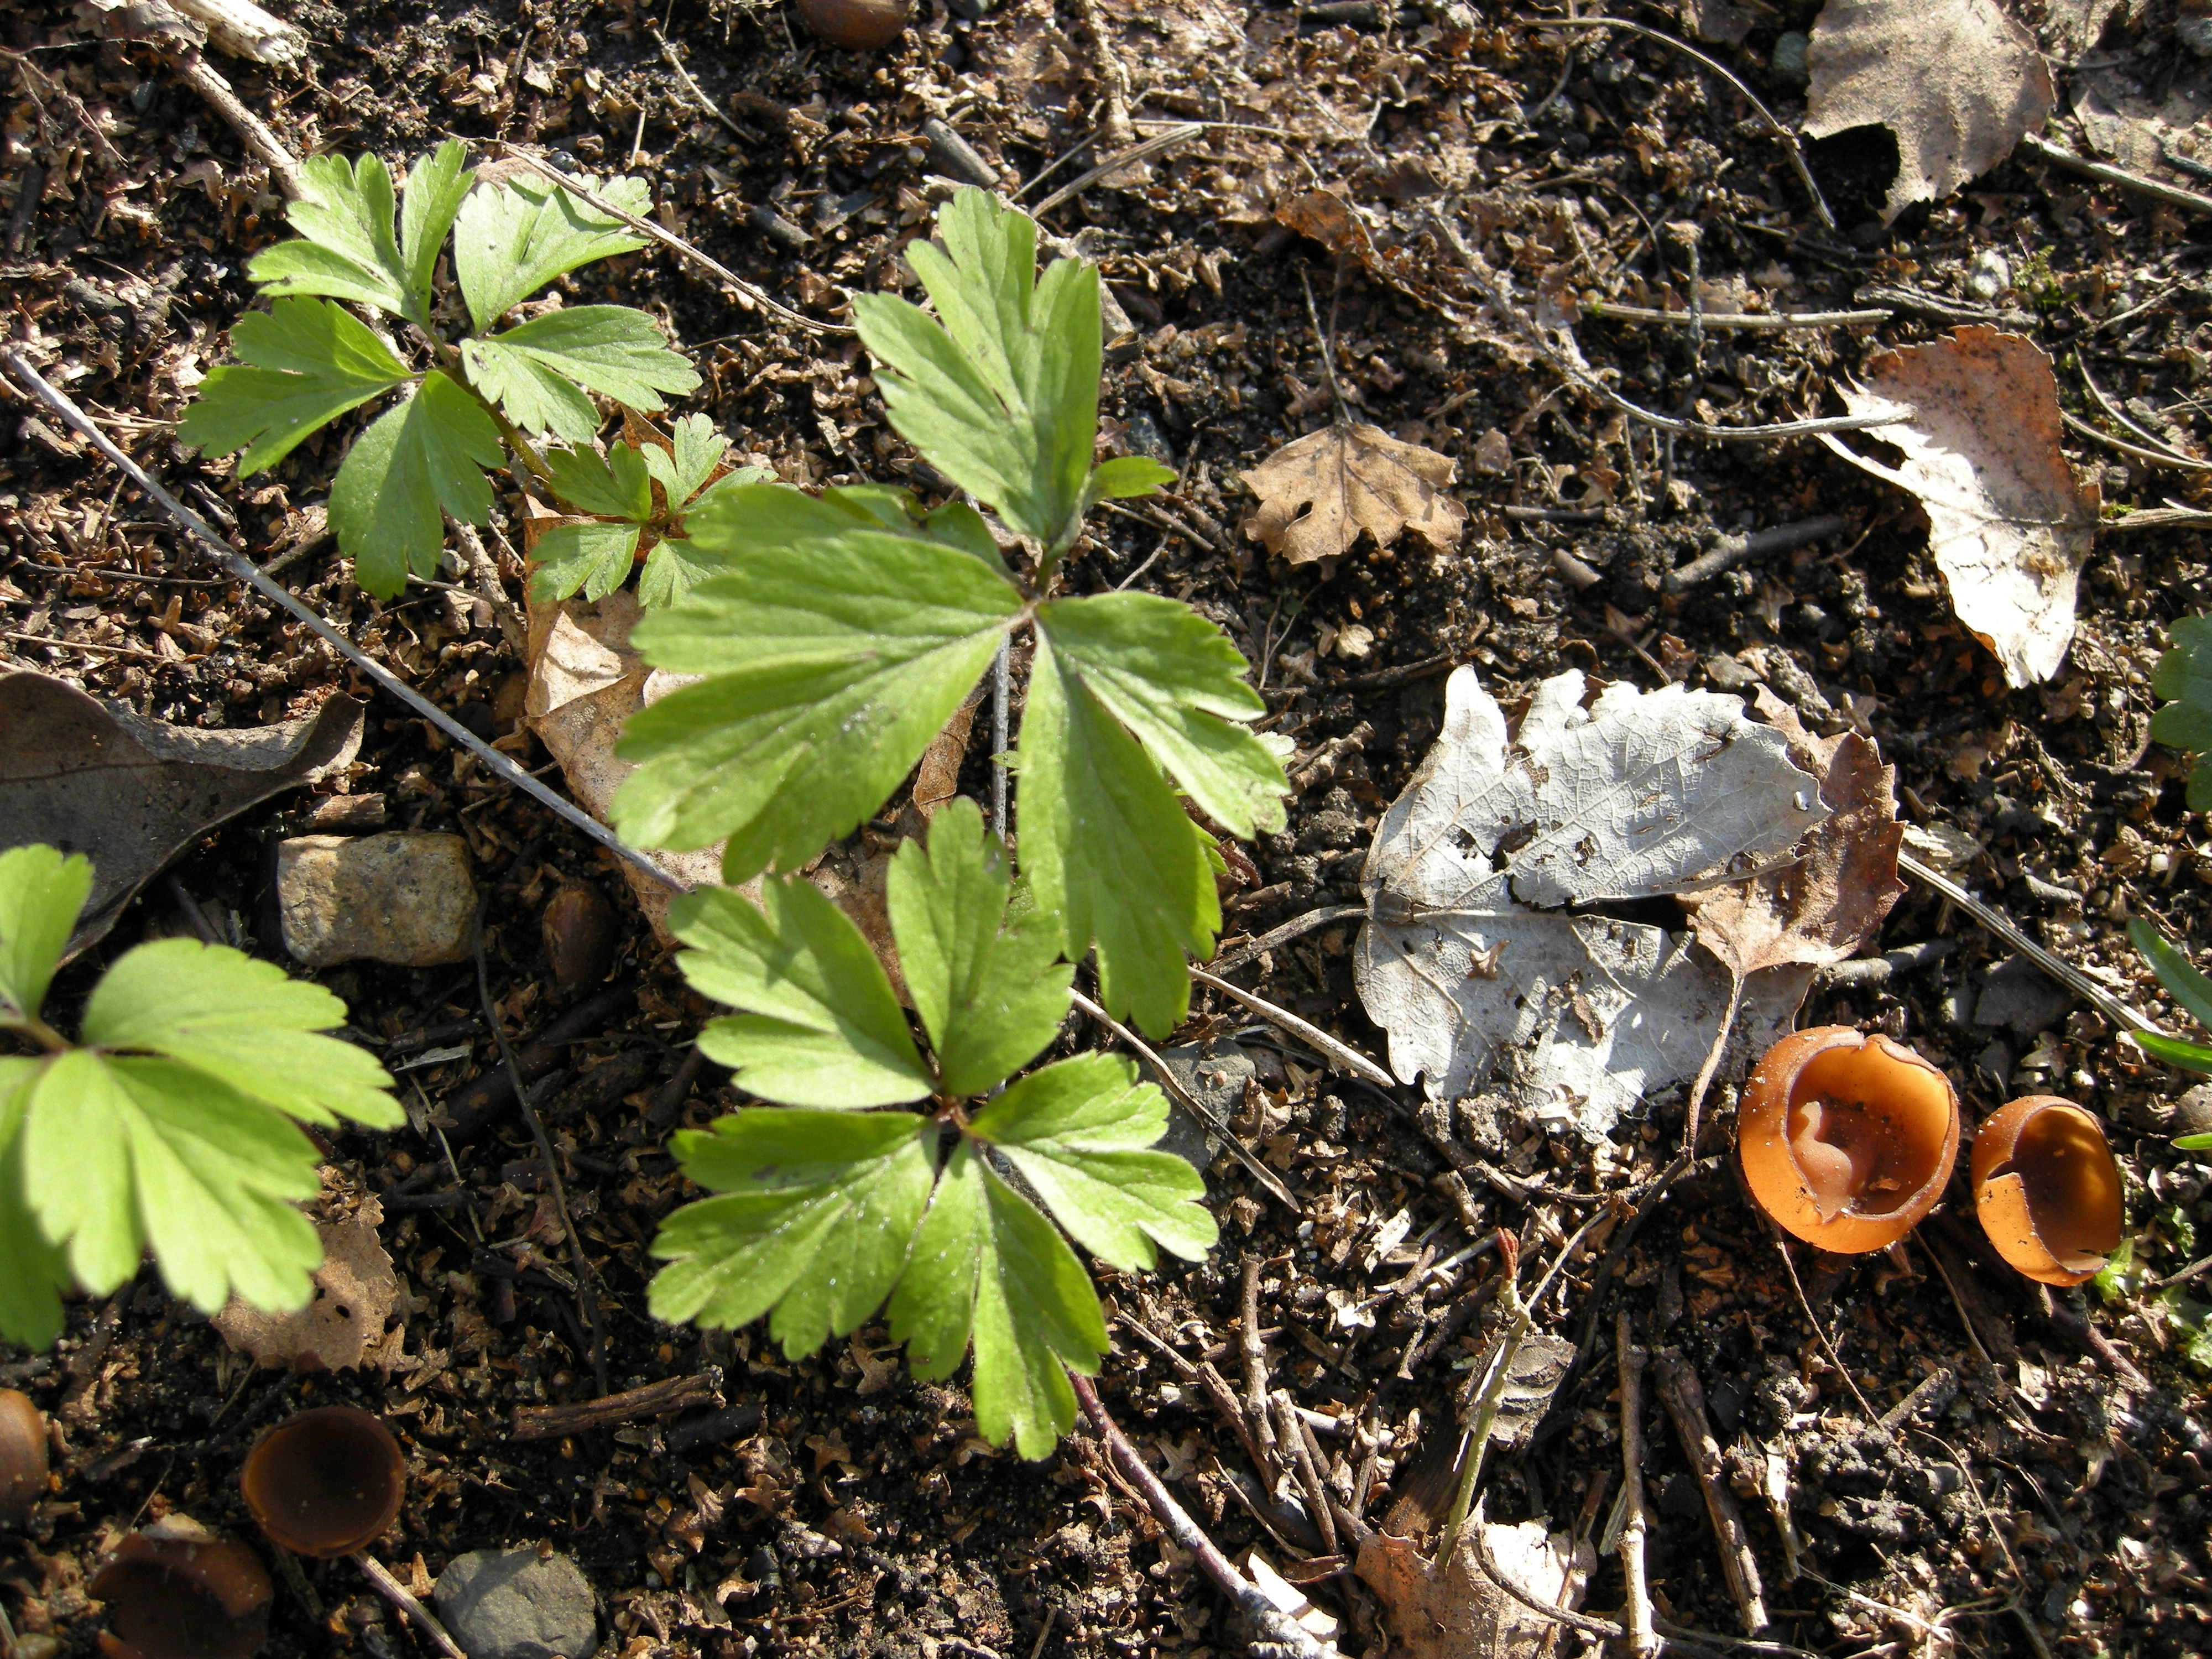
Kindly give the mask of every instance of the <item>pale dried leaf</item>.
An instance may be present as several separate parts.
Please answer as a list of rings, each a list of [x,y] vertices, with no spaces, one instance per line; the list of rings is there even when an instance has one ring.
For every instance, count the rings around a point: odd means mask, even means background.
[[[1915,202],[1940,200],[2008,158],[2023,134],[2040,126],[2053,106],[2051,72],[2028,32],[1990,0],[1829,0],[1812,29],[1808,58],[1810,82],[1803,131],[1816,139],[1869,125],[1887,125],[1897,137],[1900,165],[1884,207],[1885,223]]]
[[[1831,447],[1859,467],[1918,496],[1929,520],[1929,544],[1959,620],[1994,653],[2014,688],[2051,678],[2064,659],[2074,634],[2078,572],[2092,550],[2101,499],[2097,486],[2078,483],[2059,446],[2062,430],[2050,358],[2026,337],[1978,325],[1958,329],[1949,337],[1874,357],[1866,385],[1841,390],[1850,414],[1909,414],[1870,434],[1904,454],[1894,468],[1822,434]]]
[[[2074,81],[2074,112],[2092,148],[2129,169],[2201,190],[2184,169],[2174,165],[2174,157],[2203,164],[2212,160],[2212,70],[2193,65],[2172,79],[2171,61],[2141,64],[2115,63],[2078,72]]]
[[[344,1370],[361,1364],[366,1352],[382,1343],[385,1324],[398,1291],[398,1280],[376,1231],[382,1217],[380,1204],[370,1198],[344,1220],[316,1224],[325,1260],[313,1277],[313,1296],[306,1306],[290,1314],[273,1313],[252,1307],[234,1297],[213,1320],[215,1328],[234,1350],[247,1353],[261,1366],[307,1372]]]
[[[941,732],[931,742],[917,766],[912,793],[914,805],[925,819],[933,818],[936,810],[957,795],[959,779],[981,698],[980,690],[972,695],[956,710]]]
[[[1559,1604],[1573,1566],[1593,1567],[1594,1553],[1585,1543],[1583,1561],[1576,1563],[1565,1534],[1549,1534],[1540,1522],[1491,1524],[1478,1514],[1470,1518],[1453,1559],[1441,1566],[1425,1559],[1413,1542],[1378,1530],[1360,1545],[1355,1571],[1381,1601],[1393,1640],[1391,1652],[1408,1659],[1537,1659],[1558,1626],[1499,1590],[1481,1568],[1478,1540],[1500,1572],[1511,1577],[1516,1588],[1537,1601]]]
[[[1738,698],[1670,687],[1649,695],[1620,684],[1584,706],[1585,680],[1571,671],[1540,684],[1517,732],[1466,666],[1448,681],[1444,729],[1417,775],[1382,819],[1362,875],[1370,913],[1355,953],[1355,981],[1368,1012],[1389,1032],[1391,1064],[1401,1079],[1420,1075],[1432,1099],[1462,1099],[1490,1090],[1529,1118],[1596,1138],[1649,1097],[1693,1076],[1712,1044],[1729,998],[1729,979],[1683,936],[1583,908],[1683,893],[1745,876],[1787,850],[1825,817],[1814,779],[1790,763],[1784,733],[1747,720]],[[1737,1034],[1739,1054],[1758,1052],[1803,995],[1808,972],[1790,968],[1753,976]]]
[[[1684,900],[1695,935],[1739,978],[1765,969],[1790,965],[1820,966],[1844,960],[1858,952],[1904,891],[1896,863],[1903,831],[1896,818],[1895,769],[1883,766],[1875,745],[1855,732],[1825,740],[1807,732],[1793,708],[1761,685],[1755,696],[1759,714],[1788,738],[1792,762],[1822,779],[1821,800],[1831,814],[1801,841],[1796,857],[1759,876]]]
[[[1364,424],[1325,428],[1285,445],[1243,477],[1261,501],[1258,509],[1243,525],[1244,533],[1295,565],[1342,556],[1364,530],[1380,547],[1390,545],[1408,528],[1441,550],[1457,546],[1468,516],[1464,507],[1444,489],[1456,475],[1455,463],[1431,449],[1397,440],[1376,427]]]
[[[1525,1447],[1548,1410],[1578,1351],[1573,1341],[1538,1333],[1524,1338],[1514,1351],[1502,1389],[1490,1443],[1495,1450],[1510,1451]],[[1488,1373],[1498,1338],[1492,1338],[1468,1373],[1470,1389]]]

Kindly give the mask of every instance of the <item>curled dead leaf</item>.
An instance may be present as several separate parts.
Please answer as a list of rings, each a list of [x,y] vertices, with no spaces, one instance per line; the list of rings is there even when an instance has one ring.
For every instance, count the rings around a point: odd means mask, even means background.
[[[1556,1626],[1501,1590],[1482,1570],[1480,1551],[1532,1601],[1559,1606],[1568,1588],[1570,1568],[1579,1566],[1586,1577],[1595,1553],[1584,1544],[1585,1561],[1575,1562],[1565,1536],[1550,1534],[1540,1522],[1493,1525],[1477,1515],[1470,1517],[1452,1560],[1440,1565],[1425,1559],[1413,1541],[1377,1531],[1360,1546],[1355,1571],[1381,1601],[1394,1640],[1393,1651],[1412,1659],[1532,1659],[1543,1651]]]
[[[1425,447],[1401,441],[1370,424],[1330,427],[1286,444],[1242,477],[1261,501],[1255,514],[1243,524],[1244,533],[1295,565],[1343,556],[1364,530],[1385,548],[1409,528],[1442,551],[1458,545],[1467,519],[1466,507],[1443,489],[1455,479],[1455,463]]]
[[[344,1220],[316,1224],[325,1260],[313,1276],[313,1297],[305,1307],[286,1315],[256,1309],[234,1297],[215,1318],[212,1324],[234,1350],[247,1353],[261,1366],[307,1372],[345,1370],[362,1364],[366,1351],[380,1342],[399,1289],[397,1276],[377,1234],[383,1211],[373,1198]]]

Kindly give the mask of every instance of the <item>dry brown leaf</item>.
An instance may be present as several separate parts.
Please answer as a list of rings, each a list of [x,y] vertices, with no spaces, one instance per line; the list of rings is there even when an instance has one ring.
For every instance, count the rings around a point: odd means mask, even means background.
[[[2203,163],[2212,160],[2212,70],[2196,65],[2169,79],[2170,64],[2138,65],[2113,64],[2077,73],[2074,80],[2074,111],[2092,148],[2128,168],[2197,188],[2174,158]]]
[[[314,1275],[312,1301],[298,1311],[280,1315],[253,1308],[234,1297],[212,1321],[232,1349],[247,1353],[261,1366],[307,1371],[345,1370],[359,1364],[370,1346],[380,1342],[398,1293],[398,1279],[376,1231],[382,1218],[381,1206],[373,1197],[343,1221],[316,1224],[324,1252],[323,1264]]]
[[[957,794],[960,774],[981,698],[980,689],[960,706],[925,751],[917,767],[912,793],[914,805],[925,819],[933,818],[936,810]]]
[[[1443,488],[1455,479],[1455,463],[1429,448],[1396,440],[1373,425],[1363,424],[1330,427],[1286,444],[1242,477],[1260,499],[1258,509],[1243,525],[1244,533],[1295,565],[1342,556],[1364,530],[1381,546],[1389,546],[1409,528],[1442,551],[1457,546],[1467,519],[1466,508]]]
[[[1392,1652],[1413,1659],[1534,1659],[1556,1626],[1501,1591],[1483,1571],[1477,1551],[1480,1541],[1500,1571],[1512,1577],[1517,1589],[1538,1601],[1558,1604],[1571,1566],[1565,1539],[1548,1534],[1540,1522],[1495,1525],[1478,1515],[1469,1517],[1453,1560],[1441,1567],[1424,1558],[1413,1542],[1378,1530],[1360,1545],[1355,1571],[1380,1599],[1393,1639]]]
[[[2027,30],[1990,0],[1829,0],[1812,29],[1808,58],[1810,82],[1803,132],[1817,139],[1868,125],[1887,125],[1896,136],[1900,163],[1884,208],[1886,223],[1914,202],[1940,200],[2007,159],[2024,133],[2040,126],[2054,105],[2051,72]]]
[[[1884,767],[1875,744],[1854,732],[1827,740],[1807,732],[1794,709],[1762,685],[1754,703],[1764,720],[1784,732],[1794,763],[1823,780],[1820,793],[1831,815],[1802,838],[1793,860],[1770,873],[1683,900],[1695,934],[1740,980],[1765,967],[1826,965],[1847,959],[1863,946],[1905,890],[1897,872],[1903,828],[1897,823],[1894,767]]]
[[[2062,428],[2050,359],[2027,338],[1977,325],[1923,345],[1880,354],[1870,361],[1868,383],[1841,391],[1850,414],[1908,414],[1909,418],[1865,434],[1904,453],[1895,468],[1821,434],[1837,454],[1919,497],[1929,520],[1929,543],[1959,620],[1996,654],[2009,684],[2017,688],[2051,678],[2063,660],[2074,635],[2078,572],[2092,550],[2101,501],[2098,486],[2077,481],[2060,447]]]

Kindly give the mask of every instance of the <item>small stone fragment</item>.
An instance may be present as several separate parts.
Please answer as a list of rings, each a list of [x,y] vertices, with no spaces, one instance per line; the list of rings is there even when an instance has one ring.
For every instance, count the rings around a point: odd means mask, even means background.
[[[1803,88],[1809,84],[1810,76],[1808,58],[1810,43],[1808,35],[1798,31],[1788,31],[1777,39],[1770,60],[1770,70],[1778,82],[1794,88]]]
[[[559,1553],[542,1557],[533,1550],[475,1551],[456,1558],[438,1578],[434,1592],[437,1607],[459,1644],[474,1659],[587,1659],[596,1647],[597,1625],[594,1595],[588,1581],[574,1560]]]
[[[2009,264],[2002,252],[1995,248],[1984,248],[1977,253],[1970,264],[1965,277],[1965,286],[1973,297],[1985,302],[1995,301],[2011,283],[2012,276]]]
[[[1976,1002],[1973,1017],[1976,1024],[1984,1028],[2008,1027],[2018,1039],[2032,1039],[2039,1030],[2058,1027],[2074,1005],[2073,994],[2049,979],[2027,958],[2014,957],[1992,969]]]
[[[312,834],[357,834],[381,830],[386,818],[386,799],[381,793],[360,795],[331,795],[318,799],[301,817],[301,828]]]
[[[463,837],[448,833],[396,831],[360,838],[315,836],[289,839],[278,846],[277,896],[283,938],[289,953],[307,967],[325,967],[362,958],[418,967],[468,960],[477,897]]]

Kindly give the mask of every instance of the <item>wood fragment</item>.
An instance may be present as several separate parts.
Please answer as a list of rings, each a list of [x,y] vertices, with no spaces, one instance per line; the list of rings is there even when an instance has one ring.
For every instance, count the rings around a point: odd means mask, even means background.
[[[177,63],[177,74],[230,125],[249,152],[268,167],[271,176],[287,199],[296,199],[301,191],[298,161],[264,122],[243,104],[228,80],[195,52],[187,53]]]
[[[1616,1313],[1616,1341],[1620,1395],[1620,1419],[1624,1477],[1623,1518],[1619,1547],[1626,1585],[1626,1604],[1625,1618],[1628,1650],[1636,1656],[1656,1653],[1659,1643],[1652,1624],[1654,1613],[1647,1576],[1645,1552],[1648,1528],[1643,1475],[1642,1383],[1646,1356],[1633,1342],[1630,1314],[1624,1309]]]
[[[1659,1350],[1655,1361],[1656,1380],[1680,1443],[1698,1482],[1719,1544],[1723,1573],[1748,1634],[1755,1635],[1769,1623],[1757,1563],[1750,1547],[1741,1510],[1727,1481],[1717,1443],[1711,1429],[1702,1384],[1695,1370],[1678,1349]]]
[[[692,1376],[668,1379],[586,1401],[544,1407],[516,1407],[514,1414],[512,1437],[519,1440],[543,1440],[708,1405],[720,1407],[722,1373],[717,1366]]]
[[[2033,133],[2021,138],[2020,147],[2057,167],[2091,179],[2130,190],[2190,212],[2212,215],[2212,198],[2087,157]]]

